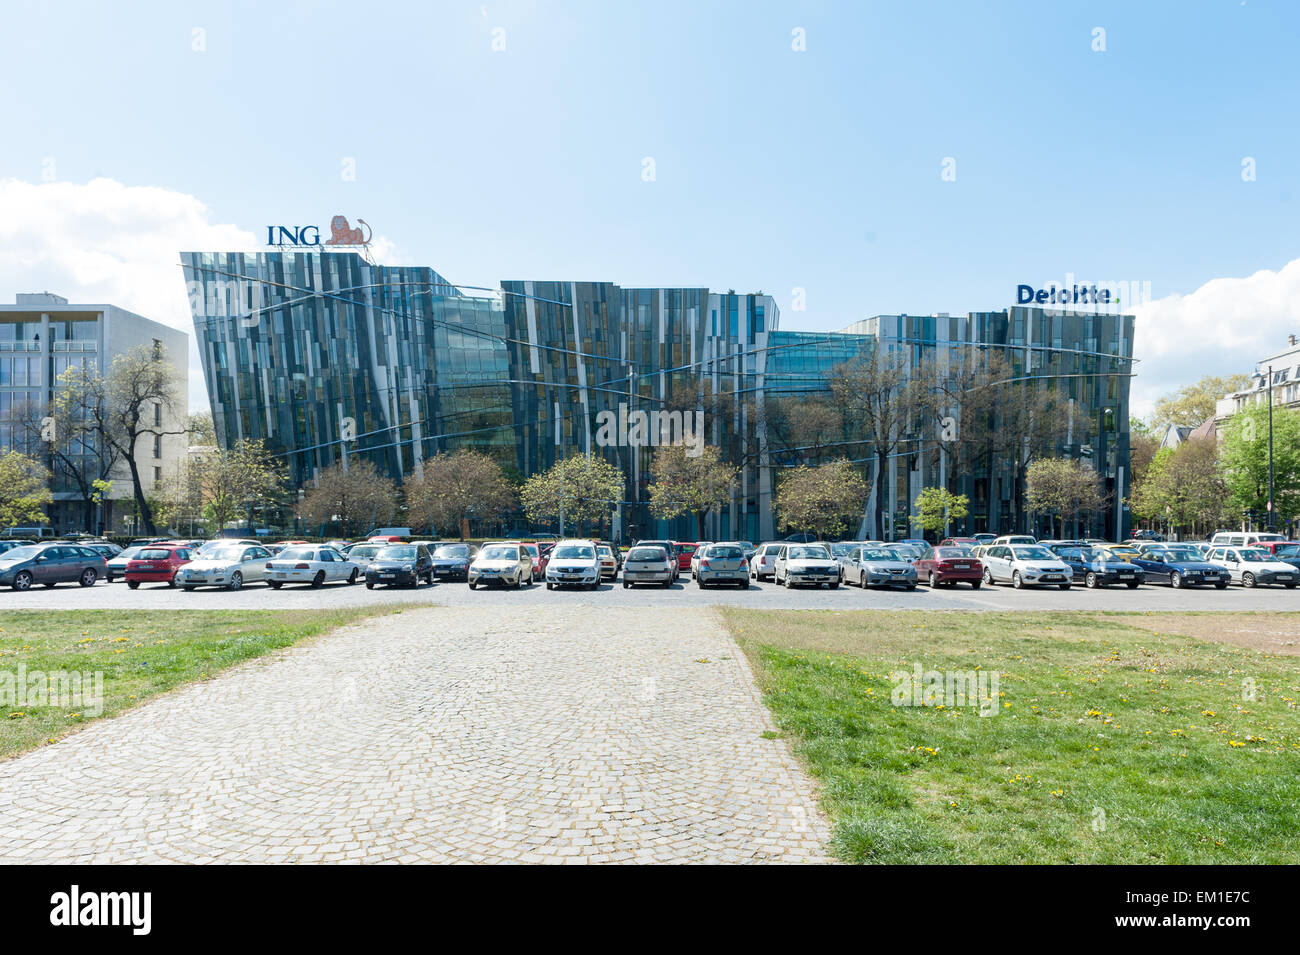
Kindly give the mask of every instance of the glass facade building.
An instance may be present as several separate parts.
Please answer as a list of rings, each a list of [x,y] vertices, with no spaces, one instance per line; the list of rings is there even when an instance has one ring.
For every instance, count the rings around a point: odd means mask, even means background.
[[[697,288],[626,289],[613,283],[509,280],[490,290],[458,288],[431,269],[374,265],[352,252],[183,253],[181,254],[218,441],[228,446],[243,438],[262,438],[285,461],[293,483],[302,486],[343,456],[363,455],[397,480],[419,473],[425,458],[465,446],[491,454],[510,472],[524,478],[573,453],[604,455],[628,476],[623,500],[611,502],[611,532],[615,537],[694,536],[694,520],[654,521],[645,506],[652,449],[599,441],[601,412],[676,411],[702,414],[705,439],[741,470],[730,504],[708,518],[711,539],[766,539],[777,535],[772,500],[782,468],[849,456],[889,499],[890,509],[908,509],[917,489],[939,480],[965,487],[976,502],[978,475],[947,475],[941,466],[898,459],[898,471],[877,482],[869,446],[848,421],[839,440],[812,447],[791,441],[777,424],[776,398],[786,416],[803,401],[824,401],[833,369],[876,348],[907,349],[917,362],[997,349],[1044,386],[1069,394],[1078,408],[1078,426],[1057,452],[1092,459],[1122,502],[1127,452],[1128,376],[1132,342],[1132,316],[1077,316],[1026,307],[964,316],[877,316],[835,333],[781,331],[779,310],[771,296]],[[974,529],[1009,530],[999,499],[1012,491],[995,483],[980,486],[986,503]],[[1122,507],[1103,518],[1117,527]]]

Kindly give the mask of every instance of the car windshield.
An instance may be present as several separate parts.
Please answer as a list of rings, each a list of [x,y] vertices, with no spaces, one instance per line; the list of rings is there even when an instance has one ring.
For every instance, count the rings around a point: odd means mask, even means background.
[[[521,546],[533,557],[538,557],[540,552],[538,545],[534,543],[535,544],[525,544]]]
[[[1245,562],[1267,562],[1273,558],[1266,551],[1259,549],[1243,549],[1239,551],[1241,560]]]
[[[517,546],[501,545],[490,545],[483,548],[479,555],[479,559],[486,560],[519,560],[519,552]]]
[[[0,555],[0,559],[17,561],[30,559],[41,553],[41,548],[34,546],[21,546],[10,549],[2,555]]]
[[[791,546],[788,552],[788,559],[828,559],[829,555],[824,547],[820,546]]]
[[[741,559],[744,555],[743,550],[739,546],[716,545],[708,549],[706,556],[711,559]]]
[[[349,548],[347,555],[349,559],[366,558],[370,558],[376,555],[382,548],[378,545],[361,544]]]
[[[666,559],[666,553],[662,548],[656,547],[634,547],[628,554],[628,561],[662,561]]]
[[[556,546],[551,559],[593,559],[595,555],[594,550],[590,545],[575,544]]]
[[[141,550],[136,559],[147,560],[163,560],[168,559],[173,555],[171,550],[159,548],[147,548]]]
[[[845,543],[832,544],[831,551],[832,555],[836,557],[842,557],[851,556],[856,548],[856,545]]]
[[[935,549],[935,557],[941,559],[950,559],[971,556],[969,549],[962,547],[953,547],[940,547]]]
[[[118,553],[114,559],[121,560],[128,560],[137,556],[143,548],[139,547],[128,547]]]
[[[404,544],[400,545],[390,545],[383,548],[375,555],[375,559],[400,560],[410,560],[416,558],[416,546],[409,544]]]
[[[240,561],[245,548],[243,545],[235,547],[228,546],[215,548],[203,554],[203,559],[217,561]]]
[[[440,558],[460,558],[469,556],[469,546],[464,544],[441,545],[435,551],[434,556]]]
[[[1286,540],[1285,536],[1281,534],[1267,533],[1255,534],[1256,540],[1263,542],[1274,542]]]
[[[1097,548],[1089,547],[1086,547],[1077,549],[1077,554],[1080,559],[1087,561],[1104,560],[1106,555]]]
[[[1168,560],[1181,561],[1200,561],[1202,556],[1199,550],[1188,546],[1181,547],[1168,547],[1159,552],[1164,554]]]
[[[1022,545],[1013,547],[1012,550],[1015,557],[1022,560],[1047,560],[1052,559],[1056,556],[1045,548],[1037,546]]]
[[[896,552],[888,549],[872,548],[862,550],[862,559],[866,560],[887,561],[897,561],[901,559]]]
[[[302,547],[286,547],[277,555],[279,559],[286,560],[315,560],[315,552],[312,548]]]
[[[612,557],[613,555],[612,550],[607,545],[598,545],[598,552],[603,557]]]
[[[1286,544],[1288,545],[1279,546],[1274,549],[1274,556],[1281,558],[1286,558],[1293,557],[1300,553],[1300,544]]]

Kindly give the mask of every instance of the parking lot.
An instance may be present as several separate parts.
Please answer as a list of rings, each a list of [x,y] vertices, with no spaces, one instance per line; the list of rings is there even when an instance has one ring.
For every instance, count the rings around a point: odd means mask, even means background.
[[[188,592],[158,584],[144,584],[134,592],[120,582],[83,588],[74,584],[19,592],[0,590],[0,613],[10,609],[272,609],[323,608],[397,602],[497,608],[587,605],[594,607],[695,607],[726,604],[765,609],[899,609],[997,611],[1031,610],[1150,611],[1300,611],[1300,591],[1273,587],[1248,590],[1236,585],[1220,591],[1210,587],[1175,590],[1167,586],[1147,585],[1134,590],[1118,587],[1087,589],[984,587],[977,591],[966,586],[944,587],[932,592],[924,585],[913,591],[873,589],[866,591],[853,587],[790,590],[767,581],[745,589],[717,587],[701,590],[685,577],[669,589],[653,586],[624,589],[621,582],[603,583],[598,591],[573,590],[548,591],[540,583],[517,591],[497,588],[471,590],[463,583],[444,582],[412,589],[333,584],[316,589],[305,586],[287,586],[276,592],[261,584],[251,584],[237,592],[209,589]]]

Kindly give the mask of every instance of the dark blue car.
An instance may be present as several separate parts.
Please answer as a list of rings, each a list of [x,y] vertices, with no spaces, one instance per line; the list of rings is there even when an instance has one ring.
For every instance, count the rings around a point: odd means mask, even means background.
[[[1123,584],[1132,590],[1144,583],[1145,571],[1137,565],[1108,556],[1098,548],[1087,546],[1056,545],[1050,549],[1071,568],[1075,582],[1082,580],[1089,589],[1112,584]]]
[[[1132,562],[1144,571],[1146,582],[1167,584],[1175,588],[1211,584],[1219,589],[1226,589],[1231,579],[1229,571],[1221,565],[1203,560],[1197,548],[1176,544],[1156,544],[1143,546],[1138,557]]]

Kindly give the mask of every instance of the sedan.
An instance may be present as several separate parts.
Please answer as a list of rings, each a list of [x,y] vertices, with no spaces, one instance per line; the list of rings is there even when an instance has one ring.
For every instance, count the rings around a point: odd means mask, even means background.
[[[431,554],[434,577],[440,580],[469,580],[469,567],[476,556],[476,550],[472,545],[464,543],[446,543],[438,546]]]
[[[584,589],[599,589],[601,575],[601,567],[596,545],[588,540],[564,540],[557,543],[551,552],[546,572],[546,586],[548,590],[568,586]]]
[[[1087,546],[1056,545],[1051,549],[1071,570],[1076,579],[1081,578],[1089,589],[1121,583],[1133,590],[1144,582],[1145,572],[1131,562],[1117,559],[1110,556],[1100,548]]]
[[[942,545],[929,549],[913,564],[918,578],[925,579],[931,588],[963,582],[969,583],[972,589],[979,589],[983,581],[984,567],[982,562],[969,547]]]
[[[840,583],[840,566],[824,546],[816,544],[792,544],[783,545],[776,559],[773,575],[776,584],[788,587],[826,584],[831,589],[837,589]]]
[[[156,544],[143,547],[127,564],[124,577],[130,590],[137,589],[141,583],[165,583],[170,587],[176,586],[175,578],[178,570],[193,558],[193,550],[189,546],[176,544]]]
[[[186,591],[193,591],[196,587],[205,586],[223,587],[229,590],[240,590],[246,582],[263,581],[267,562],[271,557],[270,551],[259,545],[235,544],[202,552],[176,572],[176,582]]]
[[[844,582],[866,588],[871,586],[904,587],[909,590],[916,590],[918,573],[912,563],[902,557],[893,549],[860,545],[851,548],[849,552],[839,557]]]
[[[428,548],[422,544],[395,544],[382,547],[368,562],[365,569],[365,587],[372,590],[378,584],[417,588],[423,579],[429,585],[433,584],[433,561]]]
[[[665,587],[670,587],[675,577],[676,562],[665,547],[660,545],[636,545],[630,549],[625,559],[623,570],[623,585],[625,589],[635,584],[652,583]]]
[[[984,566],[984,583],[992,585],[1000,581],[1010,582],[1016,589],[1032,585],[1056,585],[1063,590],[1070,589],[1072,580],[1072,569],[1046,548],[1037,545],[1019,544],[996,544],[987,549],[982,559]]]
[[[706,544],[697,549],[696,576],[698,588],[703,589],[707,586],[725,583],[733,583],[744,589],[748,589],[750,583],[748,563],[743,546],[739,542]]]
[[[751,580],[763,581],[774,573],[776,558],[783,545],[769,542],[761,545],[757,548],[751,560]]]
[[[1292,564],[1276,558],[1267,549],[1251,547],[1219,547],[1212,550],[1210,560],[1226,567],[1233,581],[1247,588],[1265,585],[1281,585],[1288,589],[1294,589],[1300,579],[1296,569]]]
[[[611,546],[607,544],[597,544],[602,579],[616,580],[619,572],[619,562]]]
[[[389,545],[365,542],[350,545],[346,550],[340,550],[341,555],[358,566],[359,570],[364,573],[372,559]]]
[[[485,586],[497,584],[517,590],[525,584],[531,586],[534,581],[532,556],[523,544],[511,541],[484,544],[469,566],[467,573],[468,587],[472,590],[481,584]]]
[[[28,591],[35,582],[51,588],[62,582],[77,582],[83,587],[90,587],[102,576],[107,574],[106,562],[103,556],[85,547],[71,544],[34,544],[11,548],[0,555],[0,585],[7,585],[18,591]]]
[[[329,581],[344,581],[350,585],[356,583],[361,573],[357,564],[347,559],[336,550],[322,545],[287,546],[265,564],[265,575],[268,585],[273,589],[278,589],[287,583],[304,583],[318,589]]]
[[[1176,544],[1146,544],[1132,562],[1144,572],[1146,582],[1167,584],[1177,589],[1187,586],[1198,586],[1202,584],[1212,584],[1219,589],[1226,589],[1232,577],[1226,567],[1203,560],[1199,551],[1188,546]]]
[[[111,583],[115,580],[124,576],[126,568],[130,560],[137,556],[145,548],[141,546],[130,546],[123,550],[114,557],[107,560],[106,581]]]

